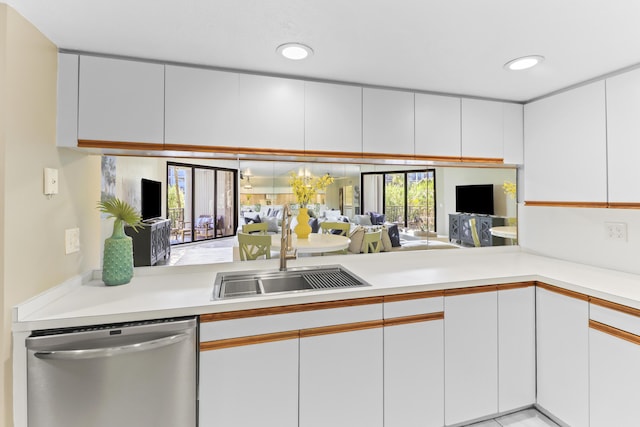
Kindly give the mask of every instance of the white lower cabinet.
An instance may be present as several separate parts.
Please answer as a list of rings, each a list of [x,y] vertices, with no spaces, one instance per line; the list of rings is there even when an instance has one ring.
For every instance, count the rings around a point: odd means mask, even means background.
[[[445,424],[450,425],[498,413],[498,328],[497,291],[492,291],[445,297],[444,343],[445,347]]]
[[[537,341],[537,404],[568,425],[574,427],[589,427],[589,334],[588,330],[589,306],[587,299],[580,296],[572,297],[538,287],[536,307],[537,313],[536,325]]]
[[[293,427],[298,426],[298,349],[299,339],[292,339],[204,351],[200,352],[199,391],[199,427],[230,426],[228,427],[252,427],[260,425],[268,426]]]
[[[590,418],[590,427],[628,426],[635,426],[639,424],[640,416],[640,409],[638,402],[640,395],[640,317],[631,315],[600,307],[591,304],[590,317],[597,322],[591,321],[589,332]]]
[[[443,297],[422,299],[385,303],[384,352],[384,427],[440,427],[444,425],[444,342]]]
[[[535,286],[528,286],[523,288],[511,289],[499,289],[498,294],[498,411],[502,413],[535,404],[536,395],[535,326]]]
[[[376,328],[333,333],[300,338],[299,427],[383,427],[383,330],[381,326]]]

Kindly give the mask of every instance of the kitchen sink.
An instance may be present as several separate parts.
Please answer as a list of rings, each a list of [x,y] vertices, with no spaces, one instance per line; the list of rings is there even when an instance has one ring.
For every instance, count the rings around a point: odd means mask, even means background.
[[[213,299],[216,300],[288,293],[357,287],[370,285],[340,265],[332,265],[330,266],[308,267],[297,267],[282,271],[259,270],[255,271],[226,272],[218,273],[214,284]]]

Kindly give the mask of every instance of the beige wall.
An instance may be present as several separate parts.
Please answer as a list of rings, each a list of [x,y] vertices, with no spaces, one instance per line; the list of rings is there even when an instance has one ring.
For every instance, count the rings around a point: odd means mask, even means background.
[[[100,221],[95,205],[100,195],[100,158],[55,147],[56,108],[57,48],[34,27],[8,6],[0,4],[0,31],[6,31],[0,38],[0,63],[5,74],[0,74],[0,160],[0,198],[0,238],[0,285],[2,305],[2,365],[3,387],[0,402],[0,426],[12,426],[11,371],[11,307],[16,304],[79,273],[99,267]],[[58,168],[59,172],[59,195],[49,199],[42,194],[44,167]],[[64,230],[79,226],[81,234],[81,252],[69,255],[64,254]]]

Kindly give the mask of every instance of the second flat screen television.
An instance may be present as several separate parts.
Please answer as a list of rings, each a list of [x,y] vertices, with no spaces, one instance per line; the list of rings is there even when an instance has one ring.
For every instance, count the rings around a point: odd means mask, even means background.
[[[456,212],[463,213],[494,215],[493,184],[486,184],[484,185],[470,185],[456,186]]]
[[[142,178],[141,183],[141,215],[143,220],[146,220],[161,217],[161,191],[162,186],[160,182]]]

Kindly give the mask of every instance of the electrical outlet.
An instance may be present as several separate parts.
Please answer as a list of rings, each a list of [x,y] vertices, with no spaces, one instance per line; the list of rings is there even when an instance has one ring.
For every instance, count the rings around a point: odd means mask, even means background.
[[[79,228],[74,228],[70,229],[65,229],[65,254],[69,254],[79,252],[80,248],[80,232]]]
[[[627,241],[627,223],[620,223],[606,222],[605,225],[606,239],[610,240],[614,240]]]

